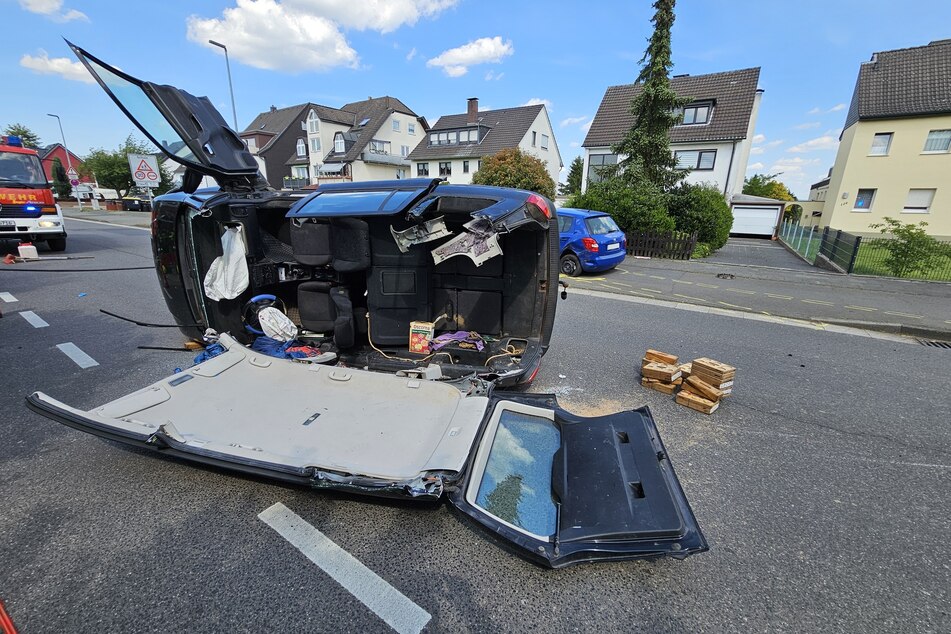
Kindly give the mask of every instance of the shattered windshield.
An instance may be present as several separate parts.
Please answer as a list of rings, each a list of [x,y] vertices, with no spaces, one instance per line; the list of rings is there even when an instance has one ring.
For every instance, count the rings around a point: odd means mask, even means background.
[[[125,79],[106,67],[89,58],[84,59],[120,104],[127,110],[130,115],[167,154],[189,161],[196,161],[194,154],[185,142],[156,107],[140,86]]]
[[[553,456],[560,446],[562,435],[550,419],[504,409],[501,415],[476,498],[476,504],[487,512],[512,525],[538,536],[549,536],[555,533],[556,513],[551,486]]]
[[[0,183],[8,184],[12,182],[20,184],[38,185],[43,187],[47,187],[47,179],[38,159],[35,155],[10,152],[1,152],[0,157]]]

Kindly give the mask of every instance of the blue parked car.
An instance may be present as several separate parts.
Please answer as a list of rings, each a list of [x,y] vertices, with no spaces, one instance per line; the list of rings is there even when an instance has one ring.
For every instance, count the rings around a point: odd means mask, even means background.
[[[626,254],[626,237],[613,219],[606,213],[582,209],[561,208],[557,210],[560,238],[560,272],[566,275],[577,276],[584,272],[598,272],[612,269],[624,261]]]

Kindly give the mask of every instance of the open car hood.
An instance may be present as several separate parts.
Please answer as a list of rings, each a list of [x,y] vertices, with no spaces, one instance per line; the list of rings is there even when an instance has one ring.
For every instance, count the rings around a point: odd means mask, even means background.
[[[370,495],[433,500],[443,497],[512,551],[543,566],[560,567],[580,562],[665,556],[681,558],[708,549],[647,408],[596,418],[577,417],[559,408],[555,396],[494,392],[491,385],[472,377],[455,381],[437,381],[350,368],[315,365],[263,356],[222,335],[223,354],[90,411],[75,409],[38,392],[27,397],[28,407],[44,416],[85,432],[193,461],[294,483]]]
[[[231,129],[207,97],[198,97],[172,86],[155,84],[137,79],[100,60],[83,49],[67,41],[71,49],[108,95],[151,142],[170,158],[196,173],[214,178],[222,185],[260,187],[257,163],[237,133]]]

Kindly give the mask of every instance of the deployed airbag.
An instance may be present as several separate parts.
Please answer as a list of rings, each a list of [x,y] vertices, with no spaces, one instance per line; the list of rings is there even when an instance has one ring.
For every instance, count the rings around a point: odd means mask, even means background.
[[[241,235],[242,226],[228,226],[221,238],[222,254],[213,261],[205,277],[203,284],[206,296],[213,301],[218,301],[222,299],[233,299],[239,296],[249,286],[249,273],[246,256],[246,248]]]

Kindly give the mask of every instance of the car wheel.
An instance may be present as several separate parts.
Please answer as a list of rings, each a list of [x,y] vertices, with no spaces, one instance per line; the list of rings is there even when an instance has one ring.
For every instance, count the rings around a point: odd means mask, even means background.
[[[575,277],[581,274],[582,270],[580,262],[574,254],[569,253],[562,256],[560,262],[560,269],[563,274],[573,277]]]
[[[46,241],[51,251],[56,252],[60,252],[65,251],[66,247],[66,238],[51,238]]]

